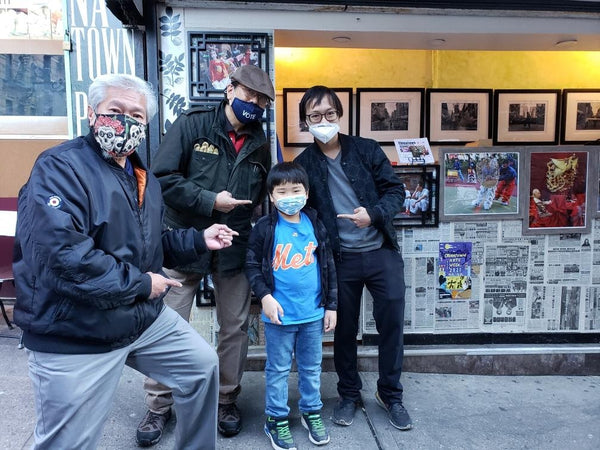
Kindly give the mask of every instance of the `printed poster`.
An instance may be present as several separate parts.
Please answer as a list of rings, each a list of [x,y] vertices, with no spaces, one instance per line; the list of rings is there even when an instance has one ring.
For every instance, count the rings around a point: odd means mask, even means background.
[[[467,299],[471,297],[471,268],[472,246],[472,242],[439,242],[439,299]]]

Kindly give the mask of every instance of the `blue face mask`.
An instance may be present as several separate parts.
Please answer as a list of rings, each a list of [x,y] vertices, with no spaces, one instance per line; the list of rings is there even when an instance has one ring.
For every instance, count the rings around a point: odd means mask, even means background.
[[[247,124],[256,121],[260,120],[264,113],[264,109],[257,105],[251,102],[247,102],[239,99],[236,97],[232,100],[231,106],[236,117],[241,123]]]
[[[275,207],[281,212],[287,215],[292,216],[296,214],[305,206],[307,199],[306,195],[301,194],[301,195],[290,196],[281,198],[275,201]]]

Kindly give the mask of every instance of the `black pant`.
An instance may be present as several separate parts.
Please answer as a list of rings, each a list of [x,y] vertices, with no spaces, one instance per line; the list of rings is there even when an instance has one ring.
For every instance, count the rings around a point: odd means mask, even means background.
[[[374,299],[373,313],[379,337],[379,378],[377,384],[381,398],[386,402],[395,402],[402,401],[402,385],[400,381],[403,358],[403,333],[405,298],[404,265],[400,253],[390,248],[382,248],[377,250],[360,253],[342,253],[341,261],[336,264],[338,283],[338,299],[337,322],[334,345],[334,360],[338,379],[338,392],[341,397],[359,401],[362,384],[358,371],[356,341],[362,292],[365,285]]]

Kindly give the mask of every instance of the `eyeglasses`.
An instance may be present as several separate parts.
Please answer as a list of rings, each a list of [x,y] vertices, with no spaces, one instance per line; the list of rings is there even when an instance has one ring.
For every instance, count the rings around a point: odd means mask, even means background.
[[[313,113],[309,114],[306,116],[309,123],[316,124],[321,122],[324,116],[326,120],[330,122],[337,120],[339,118],[339,114],[337,110],[331,110],[324,113]]]
[[[258,92],[239,83],[237,83],[236,87],[240,87],[244,93],[246,100],[256,99],[258,104],[261,108],[265,109],[271,106],[271,100],[265,95]]]

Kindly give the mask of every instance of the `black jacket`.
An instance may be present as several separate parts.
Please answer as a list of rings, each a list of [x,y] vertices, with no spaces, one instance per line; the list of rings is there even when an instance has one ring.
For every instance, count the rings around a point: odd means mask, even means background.
[[[246,257],[246,273],[253,291],[258,299],[262,299],[265,295],[272,294],[274,287],[274,280],[272,267],[273,257],[272,259],[275,229],[278,219],[278,213],[275,209],[270,215],[259,218],[251,234]],[[337,278],[332,253],[327,241],[327,233],[323,225],[317,218],[316,212],[310,208],[306,207],[302,211],[310,218],[318,244],[316,255],[320,268],[322,295],[321,306],[328,310],[337,310]]]
[[[391,220],[403,207],[405,196],[404,184],[396,175],[387,157],[375,140],[339,134],[341,149],[341,165],[360,203],[367,211],[374,226],[382,232],[386,245],[399,250],[395,229]],[[312,143],[294,160],[305,168],[309,176],[310,194],[307,204],[317,210],[320,219],[326,227],[335,257],[339,259],[340,243],[337,227],[336,213],[328,186],[328,170],[326,158],[316,143]]]
[[[163,206],[160,187],[154,176],[146,171],[137,153],[129,156],[139,176],[131,176],[119,165],[102,157],[100,149],[91,134],[63,143],[42,153],[36,161],[29,179],[19,193],[14,268],[17,296],[14,315],[15,321],[23,331],[24,345],[31,350],[59,353],[101,353],[125,346],[134,341],[153,323],[163,307],[162,298],[148,299],[151,292],[151,279],[147,272],[159,273],[163,265],[169,267],[179,260],[194,261],[206,250],[202,234],[193,229],[173,232],[163,232],[162,219]]]
[[[209,273],[214,269],[222,273],[243,271],[247,243],[250,232],[253,210],[266,196],[265,180],[271,164],[269,145],[259,122],[246,125],[247,137],[238,155],[226,131],[228,123],[225,113],[225,101],[218,105],[192,109],[183,113],[168,130],[152,163],[152,170],[160,182],[166,207],[165,221],[169,227],[178,228],[194,227],[198,229],[205,228],[215,223],[223,223],[240,233],[234,240],[232,246],[219,251],[215,267],[210,267],[211,259],[209,254],[197,265],[184,267],[178,266],[179,270]],[[252,205],[240,205],[227,214],[213,210],[216,195],[226,189],[237,199],[252,200]]]

